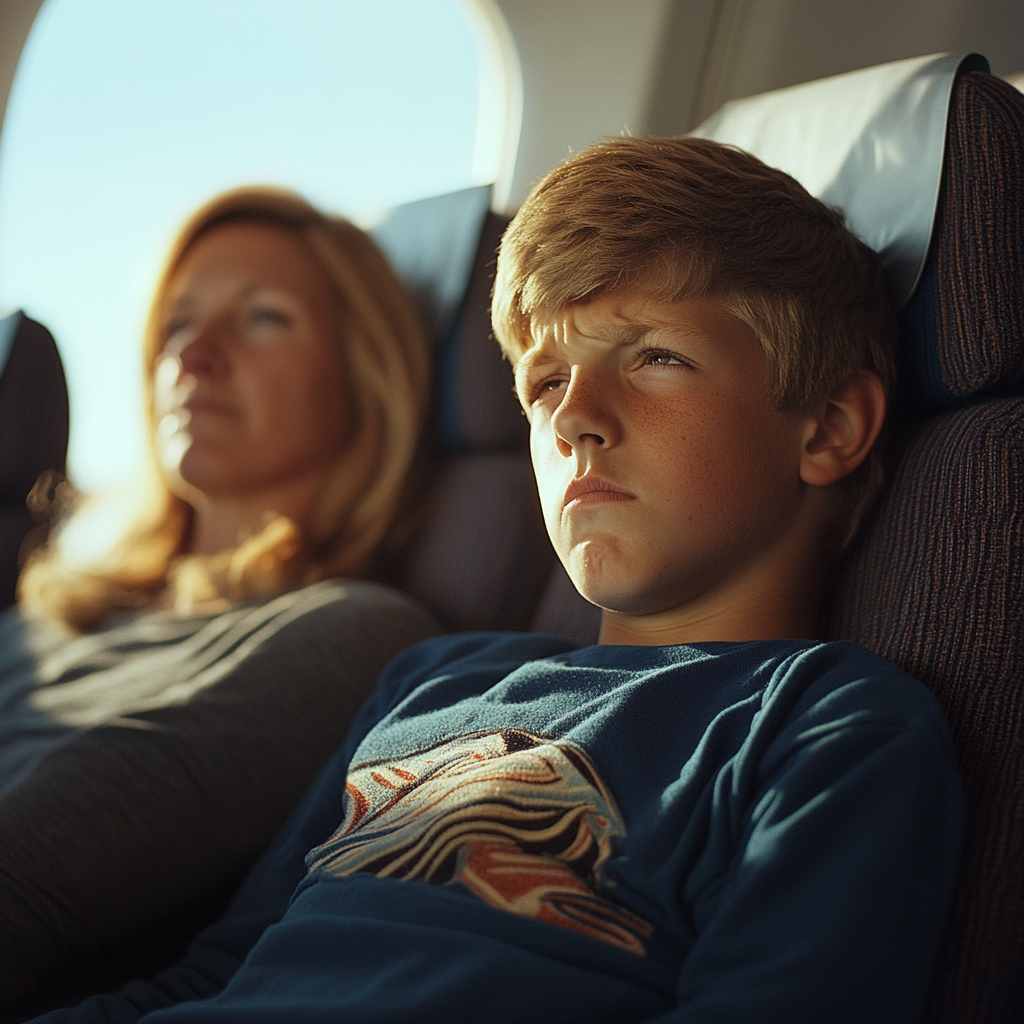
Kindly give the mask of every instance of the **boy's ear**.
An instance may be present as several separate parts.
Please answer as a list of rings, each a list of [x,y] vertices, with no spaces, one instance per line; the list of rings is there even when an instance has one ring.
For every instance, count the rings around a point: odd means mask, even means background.
[[[868,455],[882,427],[886,411],[886,400],[883,386],[875,373],[866,369],[862,369],[833,391],[825,401],[810,413],[808,429],[800,465],[800,479],[808,485],[820,487],[827,486],[852,473]]]

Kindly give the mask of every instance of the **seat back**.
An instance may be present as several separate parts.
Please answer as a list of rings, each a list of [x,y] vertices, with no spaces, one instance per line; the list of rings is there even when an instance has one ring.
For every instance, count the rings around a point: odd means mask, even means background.
[[[952,730],[967,801],[969,827],[947,941],[936,972],[928,1021],[1020,1021],[1024,1016],[1024,433],[1024,98],[1008,84],[976,71],[957,78],[952,97],[939,210],[921,286],[901,315],[904,422],[898,423],[900,456],[880,510],[840,570],[826,626],[826,634],[858,640],[924,682],[937,696]]]
[[[535,629],[561,633],[588,643],[596,638],[598,612],[577,595],[555,558],[544,529],[528,454],[528,429],[513,390],[513,375],[491,333],[489,309],[497,246],[509,219],[488,212],[489,189],[474,189],[399,207],[372,232],[419,301],[436,346],[434,419],[439,461],[419,530],[404,561],[399,583],[452,629]]]
[[[697,132],[745,147],[797,177],[814,193],[845,208],[853,229],[881,252],[900,315],[900,382],[894,402],[891,483],[870,522],[836,573],[823,619],[823,636],[859,641],[919,679],[935,693],[950,725],[967,801],[966,844],[945,947],[937,964],[927,1021],[1018,1021],[1024,1014],[1024,652],[1024,278],[1024,96],[988,74],[984,60],[940,55],[862,71],[731,104]]]
[[[0,321],[0,611],[13,603],[21,553],[27,537],[37,526],[26,506],[26,499],[39,477],[47,470],[64,472],[68,437],[68,396],[62,365],[52,335],[41,325],[17,312]]]

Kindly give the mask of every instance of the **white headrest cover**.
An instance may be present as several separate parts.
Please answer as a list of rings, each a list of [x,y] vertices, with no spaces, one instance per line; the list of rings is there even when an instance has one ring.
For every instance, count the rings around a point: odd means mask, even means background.
[[[850,229],[881,255],[896,309],[907,303],[917,285],[927,254],[940,185],[948,109],[953,80],[959,69],[989,71],[987,60],[982,56],[941,54],[898,61],[729,102],[691,134],[737,146],[795,177],[813,195],[844,210]]]

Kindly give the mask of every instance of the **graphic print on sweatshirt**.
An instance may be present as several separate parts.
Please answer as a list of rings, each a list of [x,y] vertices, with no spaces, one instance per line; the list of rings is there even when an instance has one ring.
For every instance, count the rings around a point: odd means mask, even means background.
[[[349,768],[344,820],[333,836],[306,857],[309,868],[340,877],[358,872],[441,885],[461,885],[492,907],[566,927],[643,956],[653,928],[647,921],[601,893],[604,868],[612,852],[612,839],[625,835],[625,827],[611,795],[581,748],[512,729],[463,736],[400,758],[360,763]]]

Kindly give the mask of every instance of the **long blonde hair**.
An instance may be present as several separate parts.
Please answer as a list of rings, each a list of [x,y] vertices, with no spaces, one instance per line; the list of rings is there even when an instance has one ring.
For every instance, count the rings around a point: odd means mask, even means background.
[[[19,601],[25,610],[47,614],[78,630],[95,627],[116,610],[142,607],[169,585],[180,609],[214,598],[233,603],[273,595],[295,586],[338,575],[366,576],[379,571],[382,552],[398,544],[431,391],[429,341],[412,302],[374,241],[347,220],[324,215],[299,196],[283,189],[247,186],[214,198],[186,221],[172,245],[156,287],[143,337],[145,400],[149,443],[146,463],[133,484],[128,521],[113,544],[91,561],[76,560],[61,543],[61,536],[32,555],[19,580]],[[242,219],[278,225],[294,233],[317,260],[336,290],[340,311],[339,334],[355,406],[353,434],[315,505],[305,529],[280,516],[235,549],[211,557],[183,556],[192,520],[192,507],[171,492],[158,468],[154,447],[153,369],[164,344],[163,324],[168,283],[190,245],[213,227]],[[102,497],[84,502],[61,531],[73,536],[76,520],[102,513],[106,507]]]

